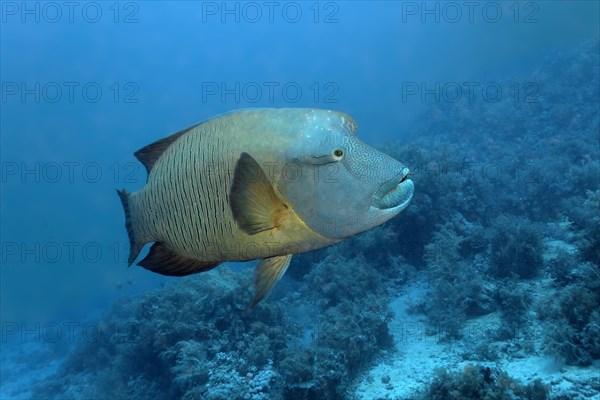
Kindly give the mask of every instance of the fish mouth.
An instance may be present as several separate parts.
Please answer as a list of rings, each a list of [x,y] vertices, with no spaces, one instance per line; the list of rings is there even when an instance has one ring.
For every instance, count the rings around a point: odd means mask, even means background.
[[[414,184],[408,177],[409,171],[407,167],[402,172],[392,179],[382,184],[373,197],[372,206],[373,207],[383,210],[388,210],[401,211],[408,206],[413,196],[414,190]]]

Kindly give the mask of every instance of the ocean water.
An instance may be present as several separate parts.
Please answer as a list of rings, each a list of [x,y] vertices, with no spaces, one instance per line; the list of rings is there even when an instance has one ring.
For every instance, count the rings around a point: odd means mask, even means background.
[[[0,6],[0,153],[1,159],[0,246],[0,399],[545,399],[600,399],[600,5],[593,1],[411,1],[237,2],[205,1],[42,2],[1,1]],[[225,263],[209,272],[178,278],[156,274],[138,266],[126,267],[129,248],[122,207],[114,189],[139,190],[146,183],[146,171],[132,153],[149,144],[214,116],[239,108],[294,107],[329,109],[348,113],[358,124],[358,138],[408,165],[416,190],[408,208],[385,224],[328,248],[294,256],[289,269],[267,299],[249,312],[255,262]]]

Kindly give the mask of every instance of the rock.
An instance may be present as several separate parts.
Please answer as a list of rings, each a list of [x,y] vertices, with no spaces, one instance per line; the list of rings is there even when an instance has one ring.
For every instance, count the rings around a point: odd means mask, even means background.
[[[390,377],[387,375],[383,375],[381,378],[382,383],[387,384],[390,382]]]

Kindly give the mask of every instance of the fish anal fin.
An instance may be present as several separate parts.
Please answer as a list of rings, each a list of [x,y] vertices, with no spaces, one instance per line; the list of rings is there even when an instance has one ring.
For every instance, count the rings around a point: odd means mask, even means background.
[[[220,264],[218,262],[204,262],[195,260],[181,256],[172,251],[163,243],[159,242],[155,242],[152,246],[148,255],[137,264],[144,268],[163,275],[172,276],[183,276],[208,271]]]
[[[275,228],[280,227],[288,215],[288,206],[276,194],[269,180],[260,166],[252,156],[244,152],[237,161],[230,193],[230,204],[233,215],[239,227],[245,232],[251,235]]]
[[[254,286],[255,292],[254,298],[250,307],[252,308],[265,298],[271,290],[284,274],[288,267],[293,256],[291,255],[278,256],[262,259],[257,266],[255,272]]]
[[[180,137],[198,125],[193,126],[188,128],[164,138],[142,148],[134,153],[135,157],[144,165],[149,175],[152,168],[158,159],[168,147]]]

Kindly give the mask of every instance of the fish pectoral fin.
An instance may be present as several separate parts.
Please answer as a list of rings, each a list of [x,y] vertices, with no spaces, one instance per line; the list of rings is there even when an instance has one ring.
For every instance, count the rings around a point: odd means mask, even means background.
[[[233,215],[240,229],[251,235],[281,226],[289,212],[289,207],[276,194],[269,180],[260,166],[252,156],[243,152],[236,164],[233,181],[230,193],[230,204]]]
[[[287,269],[292,259],[292,254],[289,255],[273,257],[262,259],[256,267],[254,283],[255,293],[251,306],[252,308],[267,296],[267,295],[283,275]]]
[[[172,276],[183,276],[207,271],[215,267],[221,263],[217,262],[203,262],[181,256],[172,251],[163,243],[159,242],[155,242],[152,246],[148,255],[137,264],[144,268],[163,275]]]

